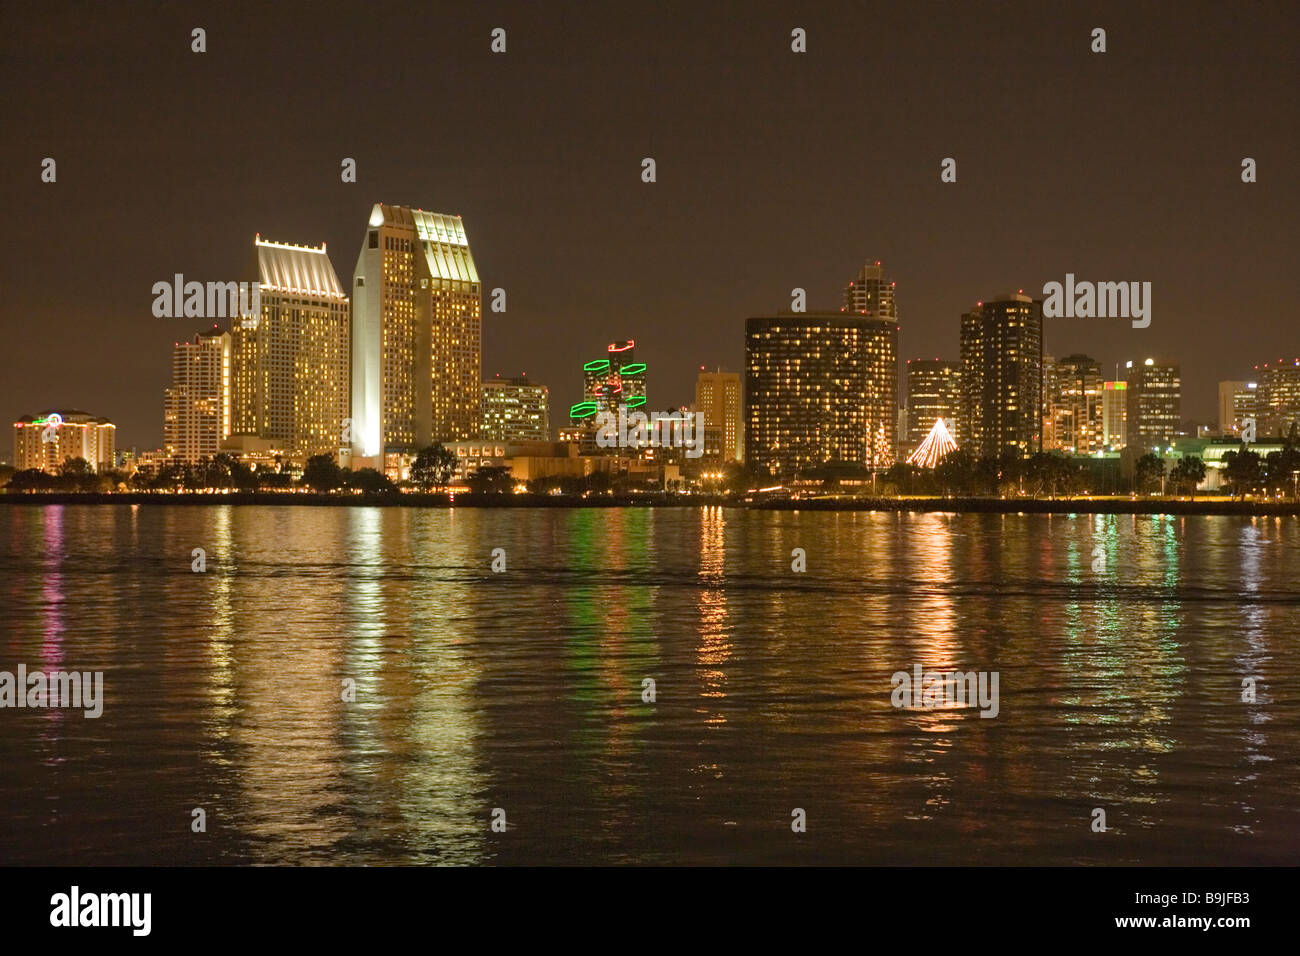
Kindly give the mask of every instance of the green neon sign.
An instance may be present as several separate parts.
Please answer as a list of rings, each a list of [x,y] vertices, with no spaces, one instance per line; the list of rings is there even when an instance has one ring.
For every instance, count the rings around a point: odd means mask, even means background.
[[[620,374],[632,375],[642,373],[646,371],[646,364],[642,363],[634,363],[620,368]]]

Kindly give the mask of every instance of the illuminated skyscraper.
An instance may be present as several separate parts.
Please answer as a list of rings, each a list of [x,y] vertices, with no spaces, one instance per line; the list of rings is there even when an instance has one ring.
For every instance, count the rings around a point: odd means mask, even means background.
[[[1092,454],[1104,447],[1104,403],[1100,364],[1086,355],[1076,354],[1057,360],[1044,357],[1044,399],[1043,444],[1045,450],[1056,450],[1077,454]]]
[[[1125,374],[1127,396],[1126,407],[1127,447],[1138,449],[1138,455],[1158,448],[1163,451],[1178,433],[1181,423],[1181,381],[1179,363],[1147,359],[1142,362],[1126,361]]]
[[[571,423],[592,422],[598,411],[616,412],[621,405],[633,410],[646,405],[646,365],[635,361],[635,340],[627,340],[608,344],[606,358],[591,361],[584,364],[584,400],[570,407]]]
[[[964,447],[977,457],[997,458],[1009,453],[1023,456],[1041,449],[1043,351],[1042,346],[1042,302],[1020,293],[1001,296],[994,301],[977,303],[977,308],[962,316],[961,335],[963,407],[961,426]]]
[[[897,392],[897,326],[893,321],[840,312],[826,313],[808,312],[749,318],[746,323],[745,432],[745,460],[783,479],[830,461],[882,467],[892,464],[896,454]]]
[[[1218,388],[1219,402],[1218,426],[1220,435],[1225,436],[1239,435],[1245,418],[1257,418],[1257,382],[1240,381],[1221,381]],[[1262,436],[1257,422],[1257,437]]]
[[[176,343],[173,354],[173,385],[165,391],[164,430],[164,451],[168,459],[191,463],[217,455],[221,442],[231,435],[231,334],[214,327],[208,332],[198,334],[192,342]]]
[[[895,284],[883,278],[883,271],[880,261],[865,263],[857,277],[845,287],[843,310],[850,313],[897,322],[898,318],[895,300]]]
[[[373,208],[354,274],[352,302],[352,395],[351,408],[354,466],[397,467],[384,456],[415,451],[435,441],[478,439],[481,428],[481,287],[461,217],[377,203]]]
[[[949,436],[960,445],[962,441],[960,422],[960,411],[962,402],[961,381],[961,363],[956,361],[914,359],[907,362],[908,412],[907,443],[912,449],[918,448],[930,434],[937,419],[943,418]]]
[[[1127,411],[1126,407],[1127,395],[1127,382],[1122,381],[1107,381],[1103,383],[1103,424],[1104,444],[1113,450],[1124,449],[1127,439]]]
[[[1280,359],[1276,362],[1255,366],[1258,378],[1257,399],[1257,434],[1261,436],[1286,437],[1292,424],[1300,420],[1300,359],[1285,361]]]
[[[318,248],[265,241],[255,238],[259,277],[260,314],[240,317],[232,322],[231,341],[232,381],[232,433],[272,439],[277,447],[302,456],[340,451],[351,404],[350,327],[350,303],[322,245]]]
[[[113,468],[115,463],[115,426],[109,419],[70,409],[46,410],[38,416],[24,415],[14,422],[14,466],[16,470],[38,469],[54,475],[68,459],[83,458],[96,472]]]
[[[727,462],[743,460],[742,386],[739,373],[718,371],[709,372],[702,369],[698,376],[695,391],[695,411],[704,413],[705,429],[719,429],[720,445],[720,461]]]
[[[507,379],[496,378],[483,381],[483,427],[482,438],[487,441],[506,442],[526,440],[549,441],[549,391],[547,386],[530,382],[526,376]]]

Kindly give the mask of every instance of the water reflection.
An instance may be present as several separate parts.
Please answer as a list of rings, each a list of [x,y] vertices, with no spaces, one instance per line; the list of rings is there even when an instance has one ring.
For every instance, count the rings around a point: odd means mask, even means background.
[[[636,862],[1247,863],[1292,861],[1300,847],[1291,806],[1300,775],[1300,700],[1281,692],[1295,659],[1300,534],[1294,520],[1197,517],[751,512],[723,509],[479,511],[464,508],[8,507],[0,518],[3,664],[106,670],[107,709],[99,722],[51,709],[0,712],[0,794],[10,811],[0,850],[13,862]],[[976,708],[898,710],[890,706],[890,674],[912,668],[1000,672],[1000,715],[985,720]],[[1091,807],[1106,806],[1112,832],[1098,841],[1088,827]],[[791,808],[807,810],[810,832],[790,840]],[[192,808],[208,810],[208,834],[191,840]],[[488,828],[494,807],[508,814],[507,835]],[[191,550],[204,547],[208,570],[191,572]],[[507,571],[491,571],[492,549],[505,549]],[[806,571],[792,569],[793,548],[805,549]],[[1242,679],[1256,680],[1256,700],[1243,700]]]

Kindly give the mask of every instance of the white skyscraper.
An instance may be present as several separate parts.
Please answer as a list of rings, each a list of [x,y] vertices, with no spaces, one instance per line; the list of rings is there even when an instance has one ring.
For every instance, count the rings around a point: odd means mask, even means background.
[[[355,270],[352,293],[352,416],[353,465],[392,470],[395,463],[384,456],[415,451],[435,441],[478,439],[481,419],[481,287],[461,217],[378,203],[373,208]]]

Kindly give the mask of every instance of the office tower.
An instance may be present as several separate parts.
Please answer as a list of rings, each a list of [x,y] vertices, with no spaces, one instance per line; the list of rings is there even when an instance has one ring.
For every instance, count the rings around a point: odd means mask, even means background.
[[[635,340],[626,340],[608,344],[606,357],[584,363],[584,400],[570,407],[570,418],[573,423],[593,418],[600,411],[616,412],[621,405],[629,409],[641,408],[647,402],[646,379],[647,365],[635,361]]]
[[[1053,417],[1052,405],[1057,391],[1056,377],[1057,373],[1056,359],[1052,355],[1044,354],[1042,364],[1042,440],[1044,449],[1056,449],[1056,441],[1057,423]]]
[[[480,366],[481,330],[481,286],[461,217],[379,203],[373,207],[354,273],[352,295],[352,417],[353,465],[397,469],[396,455],[415,451],[436,441],[477,439],[481,430],[482,388]]]
[[[83,458],[97,473],[115,467],[115,426],[108,418],[92,416],[82,411],[68,409],[46,410],[38,416],[24,415],[14,422],[14,466],[16,470],[38,469],[54,475],[68,459]]]
[[[1125,379],[1127,383],[1126,415],[1127,447],[1137,449],[1139,454],[1157,450],[1163,451],[1178,433],[1181,423],[1181,388],[1180,369],[1178,363],[1148,358],[1139,363],[1125,362]]]
[[[1257,383],[1240,380],[1234,381],[1221,381],[1218,386],[1218,431],[1221,436],[1230,436],[1239,435],[1245,418],[1257,418]],[[1258,428],[1257,420],[1257,436],[1263,435]]]
[[[1127,382],[1120,380],[1103,382],[1103,444],[1111,450],[1123,449],[1127,440],[1127,411],[1126,407],[1127,395]]]
[[[1300,358],[1287,362],[1280,359],[1275,363],[1267,363],[1255,367],[1257,372],[1257,434],[1262,437],[1286,437],[1293,423],[1300,421]]]
[[[612,410],[611,406],[616,407],[617,401],[611,401],[610,396],[614,392],[613,388],[606,385],[606,380],[610,377],[612,362],[608,359],[597,359],[585,363],[583,367],[583,400],[571,407],[571,419],[586,418],[600,411]]]
[[[646,382],[646,365],[635,360],[635,343],[633,339],[611,343],[607,348],[610,365],[608,376],[606,380],[608,390],[606,397],[615,405],[625,404],[629,408],[639,407],[645,404],[647,399]]]
[[[694,411],[704,413],[705,430],[709,432],[715,428],[720,430],[720,459],[723,463],[743,460],[742,386],[739,372],[707,371],[702,368],[697,378]]]
[[[993,301],[977,303],[976,309],[962,315],[961,334],[963,410],[961,424],[964,446],[976,457],[998,458],[1007,453],[1023,456],[1041,449],[1043,351],[1042,346],[1042,302],[1019,293],[1000,296]]]
[[[259,280],[259,314],[242,316],[232,322],[231,337],[232,392],[232,434],[255,436],[273,441],[275,447],[303,457],[324,453],[337,453],[342,446],[351,405],[350,302],[329,260],[324,243],[319,248],[266,241],[254,238]]]
[[[898,327],[893,321],[840,312],[828,313],[784,313],[750,318],[746,321],[745,428],[744,450],[747,461],[783,480],[803,470],[834,461],[882,467],[892,464],[896,452]]]
[[[908,416],[907,441],[912,448],[918,448],[929,434],[937,420],[942,418],[952,439],[961,444],[960,410],[962,403],[961,378],[961,363],[956,361],[914,359],[907,362]]]
[[[173,385],[165,390],[164,429],[164,451],[169,460],[191,463],[216,456],[221,442],[231,435],[231,335],[214,326],[210,331],[198,334],[192,342],[175,343],[173,355]]]
[[[499,377],[483,381],[482,387],[483,402],[482,413],[483,429],[481,438],[488,441],[509,442],[528,440],[549,441],[549,391],[547,386],[533,383],[525,376],[503,379]]]
[[[845,287],[843,298],[843,311],[854,314],[896,322],[898,318],[895,300],[895,283],[884,279],[880,261],[865,263],[857,277]]]
[[[1044,357],[1044,448],[1076,454],[1091,454],[1102,449],[1105,444],[1104,431],[1104,391],[1099,362],[1085,355],[1075,354],[1059,360]]]

